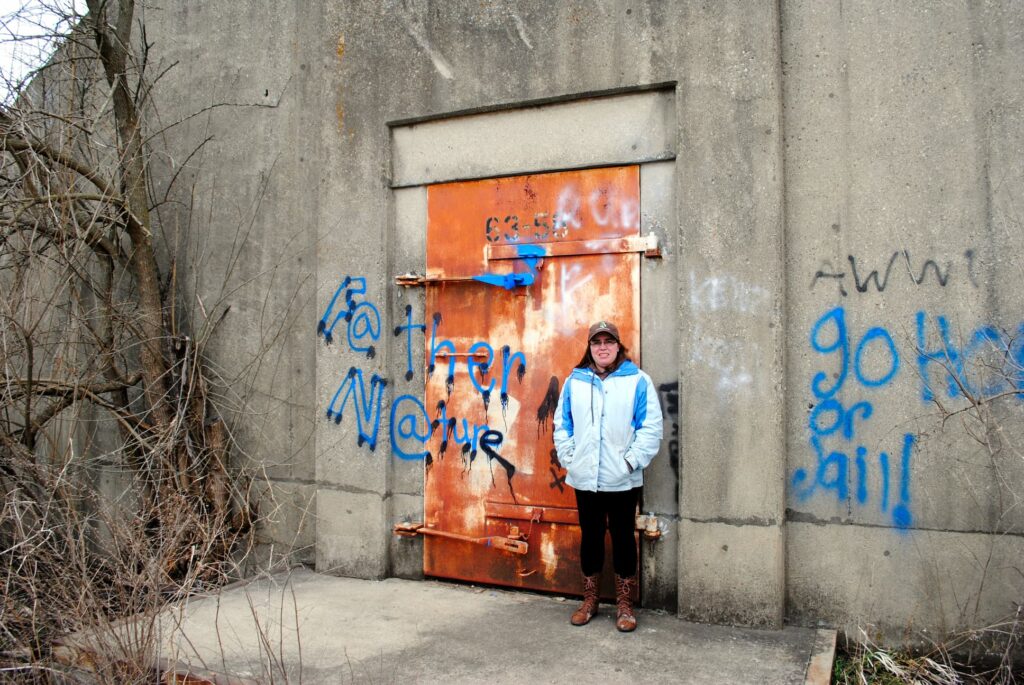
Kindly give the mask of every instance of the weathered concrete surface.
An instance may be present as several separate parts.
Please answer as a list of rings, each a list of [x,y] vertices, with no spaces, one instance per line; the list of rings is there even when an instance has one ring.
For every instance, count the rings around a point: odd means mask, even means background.
[[[782,170],[778,13],[774,3],[684,3],[674,40],[680,52],[675,65],[681,97],[679,120],[680,149],[677,196],[679,223],[680,346],[679,373],[681,455],[680,491],[681,525],[679,611],[686,618],[780,628],[784,611],[784,501],[785,427],[782,410],[785,392]],[[728,553],[700,554],[707,549],[728,549]]]
[[[640,611],[638,630],[632,634],[617,633],[609,606],[588,627],[572,627],[567,620],[577,600],[440,583],[399,580],[371,581],[331,577],[300,570],[222,592],[219,596],[190,601],[175,618],[166,620],[165,656],[203,668],[263,680],[282,663],[291,681],[314,685],[359,682],[474,682],[521,683],[614,682],[734,684],[802,683],[814,652],[817,631],[803,628],[763,631],[686,623],[670,615]],[[257,620],[266,641],[262,642],[256,627]],[[280,669],[272,673],[280,681]]]
[[[943,365],[968,381],[965,389],[1004,388],[984,371],[994,343],[1018,334],[1022,318],[1024,155],[1024,18],[1019,2],[683,2],[365,1],[240,10],[231,3],[188,4],[148,11],[155,58],[182,63],[159,83],[160,112],[168,121],[185,120],[165,136],[168,156],[180,161],[211,132],[216,136],[178,181],[197,179],[195,200],[184,191],[171,195],[212,221],[191,272],[204,276],[238,261],[227,288],[199,287],[215,317],[231,308],[210,348],[254,399],[244,407],[261,421],[239,433],[268,471],[285,509],[267,537],[286,548],[297,544],[326,571],[363,577],[420,576],[420,544],[390,539],[391,524],[422,511],[423,462],[396,458],[388,419],[394,392],[422,392],[422,376],[405,379],[407,348],[422,360],[422,336],[393,336],[409,305],[421,316],[422,293],[395,287],[394,275],[424,268],[424,186],[394,187],[430,179],[423,157],[408,180],[395,176],[396,134],[402,122],[452,131],[469,111],[498,118],[537,105],[584,109],[595,95],[671,97],[673,117],[653,117],[675,157],[645,166],[643,192],[657,192],[660,210],[643,201],[644,224],[663,237],[670,256],[660,265],[644,265],[643,287],[644,362],[658,367],[658,385],[678,383],[678,472],[660,455],[649,501],[674,524],[667,544],[644,553],[645,600],[676,605],[685,618],[765,625],[825,620],[848,629],[875,622],[893,642],[918,629],[940,632],[995,622],[1024,595],[1019,546],[1024,530],[1023,404],[1010,395],[992,407],[999,431],[961,411],[970,405]],[[476,139],[450,137],[456,175],[514,173],[500,164],[543,162],[547,170],[620,161],[621,148],[580,150],[565,130],[535,155],[525,143],[504,161]],[[363,277],[382,324],[373,355],[315,337],[316,322],[345,276]],[[389,380],[379,422],[359,417],[355,400],[338,424],[323,415],[350,367]],[[273,348],[272,362],[251,370],[241,359],[264,344]],[[272,106],[218,108],[184,119],[214,102]],[[1024,360],[1016,342],[1003,355],[1016,365]],[[242,250],[233,246],[238,229],[252,238]],[[196,46],[217,46],[212,60]]]
[[[1019,2],[851,4],[792,0],[782,3],[787,243],[787,403],[788,439],[787,614],[793,621],[826,620],[856,636],[861,625],[890,640],[931,640],[938,634],[991,624],[1012,613],[1023,596],[1024,510],[1019,504],[1024,488],[1024,404],[1010,392],[1020,388],[1024,232],[1020,222],[1024,184],[1024,83],[1019,77],[1024,55],[1024,19]]]
[[[314,561],[316,455],[313,432],[318,419],[315,348],[311,343],[319,304],[312,281],[316,266],[317,195],[307,190],[317,186],[319,172],[314,160],[315,143],[306,134],[312,113],[303,105],[319,87],[307,78],[302,54],[285,41],[256,45],[251,35],[265,33],[268,26],[293,36],[306,31],[300,6],[242,7],[227,3],[168,5],[139,3],[137,13],[153,46],[149,63],[161,73],[146,120],[157,219],[164,233],[157,244],[165,264],[175,259],[175,279],[188,306],[173,313],[188,332],[205,342],[217,403],[236,442],[231,456],[237,465],[252,466],[269,481],[259,507],[269,524],[259,529],[263,562],[287,558]]]

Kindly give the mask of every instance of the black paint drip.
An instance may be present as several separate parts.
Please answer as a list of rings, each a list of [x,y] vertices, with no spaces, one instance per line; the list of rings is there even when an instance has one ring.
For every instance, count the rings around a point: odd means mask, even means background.
[[[503,441],[503,436],[501,432],[494,430],[487,430],[481,436],[479,442],[481,448],[488,457],[490,467],[490,460],[496,460],[506,470],[507,478],[510,492],[512,496],[513,502],[518,503],[513,488],[512,479],[516,471],[515,466],[497,452]],[[494,483],[492,469],[492,484]]]
[[[442,319],[441,312],[435,312],[433,318],[434,326],[431,333],[431,342],[433,342],[433,336],[440,324]],[[435,369],[434,359],[432,353],[431,362],[428,366],[427,371],[428,376],[432,375]]]
[[[451,418],[447,422],[442,440],[439,451],[439,456],[443,459],[450,439],[453,433],[456,421],[456,418]]]
[[[491,390],[481,390],[480,393],[483,404],[485,417],[488,411],[491,393]],[[488,365],[482,364],[477,367],[479,374],[481,388],[490,370]]]
[[[546,431],[549,422],[554,415],[557,405],[559,397],[559,384],[557,376],[552,376],[549,381],[549,385],[544,398],[537,411],[538,434]]]

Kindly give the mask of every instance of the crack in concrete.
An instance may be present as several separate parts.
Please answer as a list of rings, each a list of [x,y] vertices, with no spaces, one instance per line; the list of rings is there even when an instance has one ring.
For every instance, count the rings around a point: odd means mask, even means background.
[[[818,526],[836,525],[897,530],[899,530],[890,525],[863,522],[840,518],[836,516],[824,519],[809,513],[786,509],[786,522],[805,523]],[[922,532],[953,533],[957,534],[980,535],[993,535],[1015,537],[1024,537],[1024,531],[999,531],[964,529],[935,528],[916,526],[905,531],[900,531],[905,533]]]
[[[685,517],[681,517],[681,520],[697,523],[718,523],[737,527],[744,526],[769,527],[779,525],[778,521],[773,519],[758,517],[737,518],[725,517],[705,518]]]

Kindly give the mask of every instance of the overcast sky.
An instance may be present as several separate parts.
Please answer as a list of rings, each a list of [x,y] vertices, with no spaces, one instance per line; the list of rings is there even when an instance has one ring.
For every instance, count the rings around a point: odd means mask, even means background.
[[[60,18],[69,14],[73,8],[78,8],[79,13],[85,13],[85,0],[0,0],[0,100],[7,101],[11,97],[10,84],[20,82],[34,68],[44,62],[54,48],[52,39],[55,28],[64,31],[68,26],[58,26]]]

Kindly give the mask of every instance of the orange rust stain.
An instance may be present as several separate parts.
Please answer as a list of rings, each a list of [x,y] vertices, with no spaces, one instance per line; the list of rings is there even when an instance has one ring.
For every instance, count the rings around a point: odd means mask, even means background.
[[[568,252],[542,260],[532,285],[511,290],[475,282],[442,282],[428,285],[425,295],[426,332],[424,405],[433,420],[424,507],[425,521],[438,529],[476,537],[511,535],[512,525],[528,538],[529,552],[523,557],[462,541],[430,536],[424,542],[424,571],[429,575],[549,591],[577,592],[579,526],[567,523],[575,506],[573,491],[564,484],[564,471],[553,457],[552,422],[560,385],[579,359],[589,323],[602,317],[617,320],[625,345],[637,350],[639,339],[639,255],[595,250],[582,254]],[[515,259],[489,260],[487,247],[515,248],[524,244],[588,243],[602,245],[639,234],[639,168],[631,166],[438,184],[428,187],[427,273],[444,278],[524,271],[524,265]],[[534,518],[538,507],[551,514]],[[485,443],[485,435],[501,441]]]
[[[336,115],[338,123],[338,129],[340,133],[344,134],[344,107],[339,94],[339,98],[336,104]],[[340,62],[343,59],[345,51],[345,43],[343,33],[338,39],[336,51],[337,57]]]

